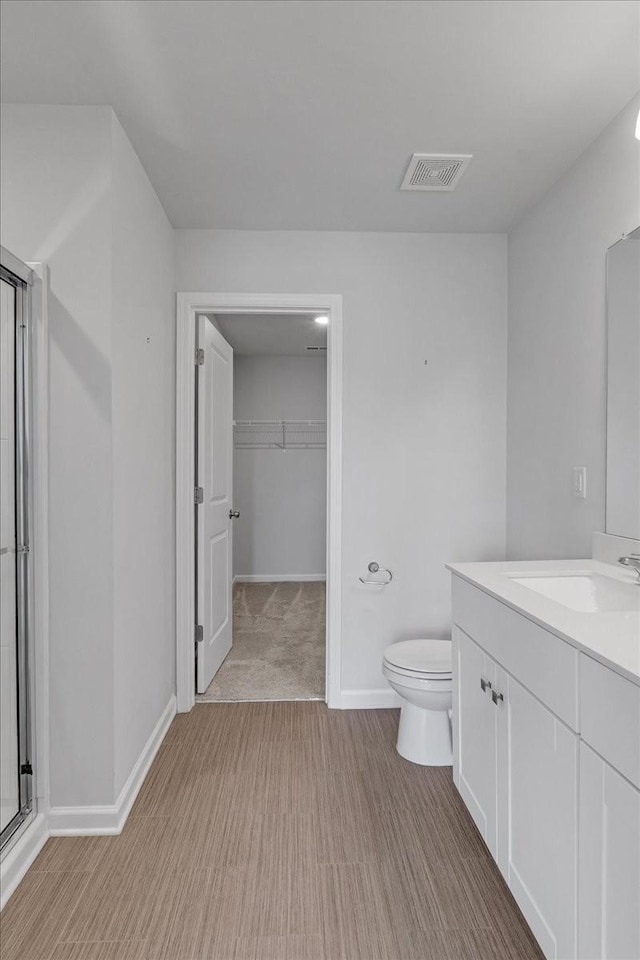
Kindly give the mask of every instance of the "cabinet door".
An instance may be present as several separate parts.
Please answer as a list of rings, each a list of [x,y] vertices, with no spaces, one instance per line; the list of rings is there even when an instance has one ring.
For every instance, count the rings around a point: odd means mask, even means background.
[[[576,956],[577,882],[578,737],[521,685],[498,667],[495,693],[502,696],[495,705],[498,720],[498,863],[514,896],[547,958],[572,958]]]
[[[578,941],[580,960],[637,960],[640,956],[640,792],[597,755],[585,743],[580,744],[579,882]]]
[[[454,677],[454,781],[487,845],[494,856],[496,852],[496,713],[491,700],[491,692],[495,679],[495,664],[479,646],[457,627],[453,631],[455,664]]]

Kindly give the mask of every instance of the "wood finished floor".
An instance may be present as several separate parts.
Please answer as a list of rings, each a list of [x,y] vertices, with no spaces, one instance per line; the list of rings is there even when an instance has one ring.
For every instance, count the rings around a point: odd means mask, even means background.
[[[399,758],[394,747],[398,711],[330,711],[320,702],[198,704],[191,713],[175,718],[120,837],[51,838],[0,916],[1,960],[541,960],[542,956],[454,788],[449,768],[421,768]]]

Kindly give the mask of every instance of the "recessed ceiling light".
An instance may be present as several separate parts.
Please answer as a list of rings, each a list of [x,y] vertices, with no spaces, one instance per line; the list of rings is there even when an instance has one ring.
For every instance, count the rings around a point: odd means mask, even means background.
[[[329,321],[329,317],[325,315],[321,315],[314,318],[316,323],[323,325],[327,325]]]

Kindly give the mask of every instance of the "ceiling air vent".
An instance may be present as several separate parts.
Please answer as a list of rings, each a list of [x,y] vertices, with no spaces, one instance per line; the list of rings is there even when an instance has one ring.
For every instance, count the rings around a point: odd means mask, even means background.
[[[472,155],[417,154],[413,154],[401,185],[400,190],[417,191],[452,191],[457,185],[465,169],[472,159]]]

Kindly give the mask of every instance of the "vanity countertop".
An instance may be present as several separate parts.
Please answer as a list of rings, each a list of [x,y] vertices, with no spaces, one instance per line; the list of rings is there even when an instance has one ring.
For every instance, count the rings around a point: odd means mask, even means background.
[[[480,562],[451,563],[446,565],[451,572],[481,589],[495,598],[640,686],[640,587],[635,586],[636,574],[621,567],[591,559],[581,560]],[[624,612],[580,612],[514,581],[513,577],[582,575],[599,574],[634,586],[638,591],[638,609]]]

